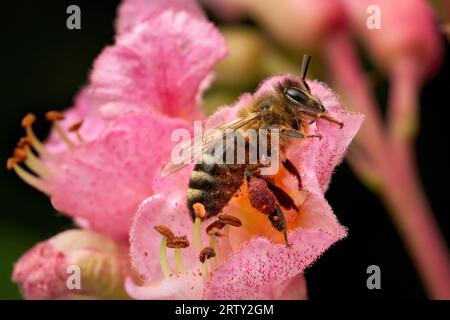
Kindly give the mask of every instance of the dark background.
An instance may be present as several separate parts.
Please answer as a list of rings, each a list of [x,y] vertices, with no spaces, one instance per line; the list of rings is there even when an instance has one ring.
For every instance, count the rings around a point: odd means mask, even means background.
[[[28,3],[7,1],[1,4],[0,17],[1,31],[1,55],[0,160],[6,162],[18,138],[23,135],[19,120],[29,111],[41,117],[50,109],[62,109],[71,105],[73,96],[85,82],[93,61],[105,45],[113,43],[113,22],[118,1],[53,1]],[[381,299],[426,298],[413,266],[381,202],[357,180],[345,162],[336,172],[327,197],[342,224],[349,227],[349,236],[324,254],[306,273],[311,299],[334,298]],[[72,225],[70,220],[56,213],[45,196],[27,186],[11,172],[0,169],[0,189],[2,209],[0,216],[0,299],[13,299],[20,298],[17,288],[10,280],[13,264],[22,253],[38,241],[44,240]],[[446,60],[439,74],[426,85],[422,93],[421,130],[417,143],[420,172],[434,212],[448,243],[450,236],[450,227],[448,196],[449,151],[448,128],[449,119],[444,115],[449,107],[450,61],[447,42]],[[66,27],[66,7],[71,4],[78,4],[81,8],[82,29],[70,31]],[[373,264],[381,266],[381,290],[368,290],[366,286],[366,268]],[[49,128],[41,120],[34,129],[41,138],[45,137]],[[380,102],[386,98],[387,83],[377,86]]]

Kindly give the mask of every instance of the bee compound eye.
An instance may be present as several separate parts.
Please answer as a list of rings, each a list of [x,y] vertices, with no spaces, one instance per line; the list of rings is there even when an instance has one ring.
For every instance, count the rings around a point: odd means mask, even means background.
[[[304,92],[296,88],[292,87],[285,90],[285,95],[299,103],[304,103],[307,101],[308,97]]]

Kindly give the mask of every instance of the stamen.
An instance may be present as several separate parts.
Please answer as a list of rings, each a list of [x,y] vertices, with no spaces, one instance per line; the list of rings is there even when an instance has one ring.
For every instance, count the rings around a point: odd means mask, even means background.
[[[201,263],[203,263],[208,259],[212,258],[216,256],[214,249],[210,247],[204,247],[206,248],[202,249],[199,255],[199,259]]]
[[[201,242],[201,219],[198,217],[196,217],[194,222],[192,239],[193,243],[193,245],[197,253],[199,253],[201,250],[202,245]]]
[[[36,117],[33,113],[29,113],[22,119],[21,124],[21,126],[25,129],[27,137],[29,140],[32,146],[38,153],[38,154],[43,156],[44,157],[49,160],[53,159],[52,155],[46,150],[44,146],[37,137],[34,132],[32,128],[32,124],[36,121]]]
[[[58,121],[63,120],[65,115],[61,112],[57,111],[48,111],[45,116],[46,120],[47,120],[53,123],[53,127],[63,142],[67,144],[72,151],[75,147],[75,145],[66,134],[59,124]]]
[[[178,272],[183,272],[184,270],[184,266],[180,249],[189,247],[190,244],[186,236],[182,236],[180,237],[173,237],[172,239],[168,239],[167,243],[167,247],[171,248],[175,248],[174,256],[176,268],[177,273]]]
[[[203,219],[206,215],[206,211],[204,205],[200,203],[196,203],[192,205],[196,216],[197,217],[201,219]]]
[[[175,263],[176,267],[176,271],[180,273],[185,271],[183,270],[185,270],[181,253],[181,249],[180,248],[176,248],[174,254]]]
[[[217,239],[215,234],[214,234],[210,236],[209,243],[209,247],[210,247],[214,250],[216,250]],[[213,258],[212,258],[209,260],[211,269],[215,269],[216,265],[216,261],[218,257],[218,252],[216,252],[216,256]]]
[[[163,236],[161,241],[160,250],[160,262],[162,271],[165,277],[168,278],[172,272],[170,268],[167,256],[167,237],[165,236]]]
[[[206,247],[200,251],[199,255],[199,259],[202,264],[201,263],[201,267],[202,277],[205,282],[207,281],[209,276],[208,273],[208,265],[206,260],[207,260],[216,256],[214,249],[210,247]]]
[[[228,215],[224,214],[219,216],[219,221],[223,222],[222,223],[236,227],[240,227],[242,224],[241,220],[238,218],[231,215]]]
[[[29,147],[26,147],[23,149],[26,155],[26,158],[24,162],[31,170],[39,176],[43,177],[44,178],[49,178],[53,175],[51,171],[40,159],[36,157]]]
[[[153,228],[162,235],[168,238],[169,239],[173,239],[175,237],[173,233],[168,227],[161,225],[157,225]]]
[[[51,193],[50,192],[42,180],[41,180],[35,176],[23,169],[19,164],[21,162],[20,159],[16,158],[12,157],[14,158],[9,158],[7,162],[7,169],[10,170],[14,170],[17,175],[26,183],[29,185],[45,194],[49,195]]]
[[[209,235],[212,235],[218,232],[218,231],[223,229],[225,225],[226,224],[219,220],[216,220],[210,224],[206,229],[206,233]]]
[[[77,138],[80,143],[84,143],[84,140],[81,135],[79,131],[83,124],[83,120],[80,120],[72,125],[68,128],[69,132],[73,132],[75,133]]]
[[[186,236],[180,236],[182,237],[178,237],[168,238],[167,245],[168,248],[185,248],[189,247],[190,244]]]
[[[196,216],[194,223],[193,230],[193,234],[192,238],[194,247],[198,254],[201,250],[202,245],[201,242],[201,223],[202,219],[206,216],[206,211],[203,204],[199,203],[196,203],[192,205]]]

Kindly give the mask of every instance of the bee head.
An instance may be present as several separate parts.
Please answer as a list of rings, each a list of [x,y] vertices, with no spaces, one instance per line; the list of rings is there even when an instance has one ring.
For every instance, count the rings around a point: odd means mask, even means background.
[[[344,124],[326,113],[327,111],[319,99],[311,93],[311,91],[306,81],[306,77],[307,71],[311,57],[307,55],[304,55],[300,76],[300,80],[297,85],[289,81],[285,84],[283,88],[283,93],[284,97],[289,104],[290,105],[295,107],[299,111],[315,118],[322,118],[337,124],[342,128]]]
[[[326,110],[320,101],[320,100],[313,96],[312,95],[308,88],[304,90],[296,87],[288,87],[284,89],[284,95],[287,100],[298,108],[302,112],[304,112],[308,114],[313,115],[326,112]]]

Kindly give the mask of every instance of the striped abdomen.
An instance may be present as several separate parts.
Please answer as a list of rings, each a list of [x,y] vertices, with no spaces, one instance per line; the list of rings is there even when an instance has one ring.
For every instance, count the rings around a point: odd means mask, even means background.
[[[187,205],[194,220],[195,214],[193,208],[194,203],[202,203],[207,214],[206,219],[219,213],[226,205],[242,185],[246,168],[246,164],[216,164],[218,163],[207,164],[208,160],[214,160],[212,155],[204,154],[204,163],[196,164],[190,178],[189,185],[187,192]]]

